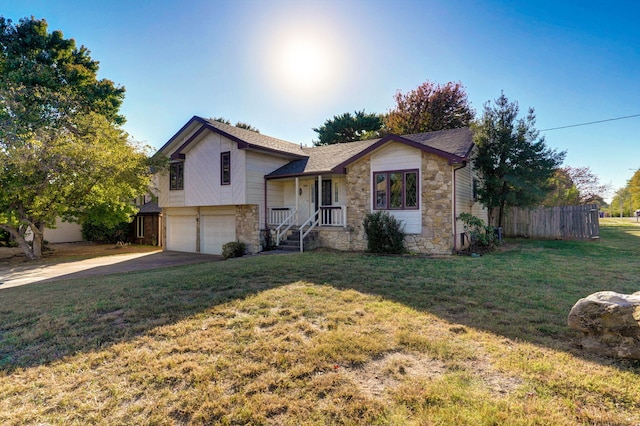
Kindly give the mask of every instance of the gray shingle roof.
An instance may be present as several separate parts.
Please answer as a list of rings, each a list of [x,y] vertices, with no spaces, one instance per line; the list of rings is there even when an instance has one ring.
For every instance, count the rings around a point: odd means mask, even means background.
[[[199,117],[210,126],[247,143],[249,148],[263,148],[268,150],[291,154],[299,156],[304,156],[306,155],[300,145],[290,142],[265,135],[256,132],[226,124],[217,121],[206,119]]]
[[[382,145],[387,142],[395,140],[401,143],[408,141],[419,146],[421,145],[432,152],[440,153],[450,159],[457,159],[461,161],[467,159],[473,145],[473,132],[468,128],[455,129],[400,136],[389,135],[384,138],[315,147],[304,147],[303,150],[308,158],[293,161],[266,176],[272,178],[307,174],[330,173],[341,172],[339,168],[353,161],[370,150]]]
[[[447,153],[455,155],[462,158],[467,158],[473,145],[473,133],[469,127],[454,129],[406,135],[402,137],[431,147]]]
[[[138,213],[141,214],[148,214],[161,213],[161,209],[159,208],[157,200],[153,200],[146,203],[141,206]]]
[[[271,178],[308,174],[331,173],[344,173],[344,167],[364,155],[391,141],[397,141],[447,158],[452,164],[466,160],[473,146],[473,134],[470,128],[463,128],[399,136],[395,135],[388,135],[380,139],[375,139],[315,147],[304,147],[297,144],[226,124],[216,121],[195,116],[162,147],[161,151],[175,143],[184,130],[195,123],[202,123],[200,130],[195,131],[183,144],[172,152],[172,157],[182,155],[187,146],[197,139],[199,134],[207,129],[219,133],[236,141],[240,149],[254,149],[268,151],[294,160],[266,176]]]

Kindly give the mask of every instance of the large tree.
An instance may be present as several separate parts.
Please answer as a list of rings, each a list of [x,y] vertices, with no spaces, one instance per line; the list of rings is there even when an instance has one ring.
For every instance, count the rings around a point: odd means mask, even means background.
[[[600,183],[599,177],[588,167],[578,167],[566,166],[556,170],[550,181],[551,191],[542,204],[546,206],[571,205],[577,205],[595,203],[601,204],[610,190],[610,185]]]
[[[335,116],[331,119],[327,119],[323,125],[318,128],[313,128],[314,131],[318,133],[318,140],[314,141],[314,145],[318,146],[338,143],[351,142],[359,140],[377,137],[383,125],[382,119],[379,115],[372,113],[368,114],[364,110],[354,112],[354,116],[349,112]]]
[[[479,200],[489,211],[489,222],[493,224],[497,213],[497,226],[502,226],[502,220],[506,206],[529,207],[539,205],[550,190],[549,183],[551,177],[564,159],[565,152],[558,152],[547,147],[544,139],[535,128],[535,114],[533,108],[530,108],[525,118],[518,118],[519,108],[517,102],[511,102],[502,94],[492,105],[489,101],[484,106],[484,111],[476,132],[475,140],[478,150],[474,166],[480,178],[478,193]]]
[[[470,105],[464,86],[460,83],[449,82],[444,85],[436,84],[430,81],[426,81],[417,88],[405,94],[399,91],[395,95],[396,106],[384,118],[385,132],[400,134],[411,134],[457,128],[469,126],[474,117],[474,112]]]
[[[60,31],[49,32],[46,20],[22,18],[18,24],[0,16],[0,189],[0,228],[9,232],[30,259],[40,259],[44,227],[53,227],[57,217],[80,222],[90,216],[110,222],[128,219],[135,209],[131,204],[132,199],[147,190],[150,180],[148,149],[130,142],[128,136],[119,126],[125,121],[119,110],[124,97],[124,89],[105,79],[97,79],[98,65],[84,46],[78,48],[73,39],[65,39]],[[24,238],[30,230],[33,238],[31,244]]]

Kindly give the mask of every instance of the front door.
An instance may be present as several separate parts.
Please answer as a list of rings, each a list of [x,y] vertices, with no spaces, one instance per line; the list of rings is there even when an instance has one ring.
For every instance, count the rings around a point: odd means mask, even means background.
[[[316,189],[314,196],[315,204],[318,208],[332,205],[332,180],[323,180],[321,189],[320,198],[321,204],[318,204],[318,192]],[[321,223],[327,225],[332,223],[331,216],[331,209],[320,210],[320,212],[322,219]],[[317,188],[317,184],[313,186]]]

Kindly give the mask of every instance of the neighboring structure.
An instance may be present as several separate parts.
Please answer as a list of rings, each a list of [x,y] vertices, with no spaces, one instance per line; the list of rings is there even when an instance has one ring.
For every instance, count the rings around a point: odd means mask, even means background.
[[[50,243],[57,243],[78,242],[83,241],[82,232],[82,228],[80,224],[71,222],[65,222],[58,218],[56,220],[55,228],[45,228],[44,233],[44,240]]]
[[[316,147],[306,147],[196,116],[191,119],[159,150],[171,160],[169,173],[158,176],[159,204],[164,218],[163,246],[168,250],[220,254],[224,243],[237,240],[245,243],[251,253],[261,251],[265,246],[264,230],[268,228],[277,240],[300,227],[305,232],[313,230],[318,245],[341,250],[365,250],[366,240],[362,223],[366,214],[378,210],[386,210],[405,223],[407,248],[412,251],[433,254],[449,254],[462,247],[464,229],[456,216],[465,211],[486,220],[486,211],[475,201],[473,171],[470,163],[474,149],[472,130],[465,128],[403,136],[389,135],[379,139]]]
[[[157,198],[149,195],[144,195],[135,200],[139,210],[130,226],[128,241],[138,244],[151,245],[156,246],[161,245],[163,231],[162,218],[162,212],[158,205]]]
[[[72,222],[66,222],[57,217],[54,229],[45,227],[44,232],[44,241],[51,243],[62,243],[79,242],[83,241],[82,232],[82,227],[80,224]],[[33,241],[33,234],[31,230],[27,229],[25,236],[26,241]]]

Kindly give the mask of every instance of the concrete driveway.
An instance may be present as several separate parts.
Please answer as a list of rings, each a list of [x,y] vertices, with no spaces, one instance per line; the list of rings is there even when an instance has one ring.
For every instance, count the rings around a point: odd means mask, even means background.
[[[223,260],[222,256],[166,251],[155,251],[155,252],[124,254],[98,257],[77,261],[53,264],[23,265],[12,267],[0,267],[0,290],[26,284],[50,282],[65,279],[69,279],[153,269],[163,267],[209,262]]]

